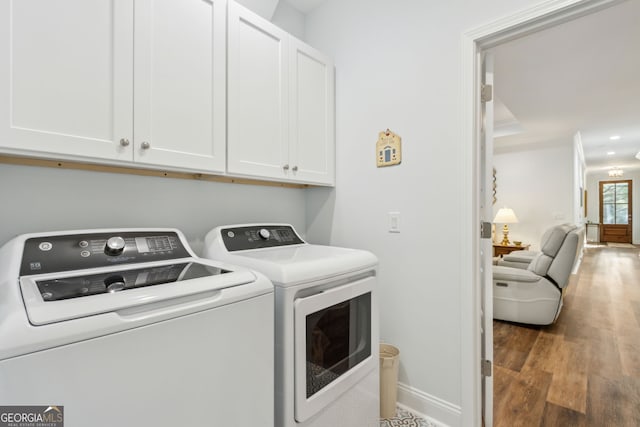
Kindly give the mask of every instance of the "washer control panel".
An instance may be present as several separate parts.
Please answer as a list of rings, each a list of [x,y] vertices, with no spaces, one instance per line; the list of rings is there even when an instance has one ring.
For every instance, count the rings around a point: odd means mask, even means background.
[[[248,226],[227,228],[221,229],[222,239],[226,248],[230,252],[235,251],[285,246],[305,243],[297,234],[291,225],[257,225],[255,226]]]
[[[213,276],[228,273],[229,271],[214,267],[193,262],[186,263],[166,264],[157,266],[128,270],[111,271],[104,273],[35,281],[44,301],[55,301],[105,293],[113,293],[130,289],[175,282],[197,278]]]
[[[117,265],[184,258],[191,256],[175,232],[161,231],[159,232],[121,232],[65,235],[45,236],[27,239],[24,245],[20,275],[26,275],[50,273]]]

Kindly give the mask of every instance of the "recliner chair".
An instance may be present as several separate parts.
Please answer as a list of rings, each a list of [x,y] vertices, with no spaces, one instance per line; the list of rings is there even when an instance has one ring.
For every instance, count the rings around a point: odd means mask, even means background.
[[[541,238],[540,245],[541,251],[536,251],[526,250],[514,251],[505,255],[496,261],[496,265],[519,268],[526,269],[534,258],[538,256],[542,251],[551,234],[556,227],[554,226],[545,231]],[[563,226],[573,227],[573,225],[568,223],[563,224]]]
[[[569,224],[563,224],[552,227],[544,234],[541,243],[541,251],[535,254],[530,262],[523,268],[524,261],[513,267],[498,265],[493,267],[493,289],[494,319],[539,325],[547,325],[553,323],[561,311],[563,298],[563,290],[567,285],[572,271],[579,254],[580,244],[583,240],[584,228]]]

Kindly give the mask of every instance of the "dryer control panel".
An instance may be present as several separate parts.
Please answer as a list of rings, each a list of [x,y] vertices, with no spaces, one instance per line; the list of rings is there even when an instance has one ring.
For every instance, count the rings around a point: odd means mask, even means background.
[[[254,225],[250,226],[223,228],[221,231],[222,239],[228,252],[243,250],[266,248],[292,245],[305,243],[297,234],[291,225]]]
[[[92,268],[135,263],[167,260],[192,257],[177,234],[169,231],[149,232],[130,232],[121,232],[42,236],[25,240],[20,272],[21,276]]]

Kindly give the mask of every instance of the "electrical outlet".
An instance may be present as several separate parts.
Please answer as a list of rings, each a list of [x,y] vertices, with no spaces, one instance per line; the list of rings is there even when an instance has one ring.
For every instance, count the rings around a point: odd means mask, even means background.
[[[387,230],[391,233],[400,233],[400,212],[390,212],[388,213],[389,219],[389,230]]]

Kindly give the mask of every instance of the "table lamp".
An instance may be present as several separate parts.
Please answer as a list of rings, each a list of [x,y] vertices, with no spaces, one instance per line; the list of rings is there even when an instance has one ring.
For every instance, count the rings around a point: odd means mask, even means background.
[[[493,223],[503,223],[503,239],[500,245],[506,246],[510,244],[508,237],[509,230],[508,228],[508,224],[513,223],[518,223],[518,220],[513,210],[509,208],[504,207],[499,209],[495,216]]]

